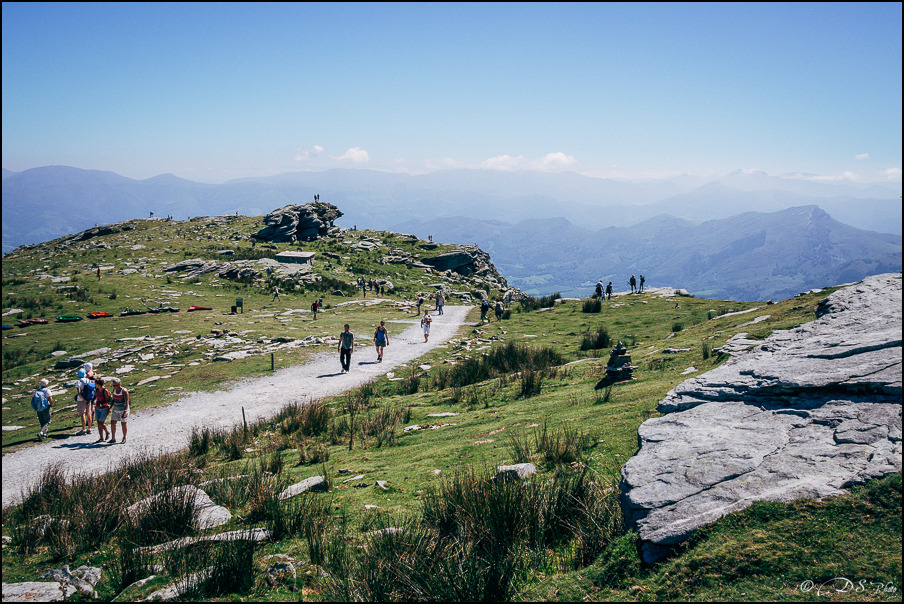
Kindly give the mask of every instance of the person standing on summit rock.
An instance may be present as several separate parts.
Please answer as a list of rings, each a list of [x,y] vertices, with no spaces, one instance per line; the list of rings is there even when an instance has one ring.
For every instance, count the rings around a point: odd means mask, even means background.
[[[636,291],[636,284],[637,284],[635,275],[632,274],[632,275],[629,280],[629,284],[631,288],[631,293],[635,293]]]

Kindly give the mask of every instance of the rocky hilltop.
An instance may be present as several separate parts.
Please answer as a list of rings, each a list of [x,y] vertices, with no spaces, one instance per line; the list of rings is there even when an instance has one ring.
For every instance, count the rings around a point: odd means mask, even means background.
[[[817,498],[841,494],[849,486],[902,469],[902,274],[894,273],[875,276],[835,292],[820,303],[816,320],[790,330],[776,331],[764,341],[745,340],[742,333],[729,342],[730,359],[716,369],[681,383],[660,402],[657,409],[666,415],[645,421],[638,430],[639,450],[622,469],[622,504],[628,524],[639,532],[646,562],[660,558],[702,526],[758,500],[788,501],[804,497]]]

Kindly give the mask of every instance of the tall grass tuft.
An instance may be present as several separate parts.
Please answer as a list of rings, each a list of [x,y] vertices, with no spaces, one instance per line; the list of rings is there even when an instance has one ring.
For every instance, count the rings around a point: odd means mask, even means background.
[[[580,345],[580,349],[584,351],[589,350],[597,350],[607,348],[611,345],[612,341],[607,329],[605,326],[600,326],[595,333],[591,333],[585,334]]]
[[[582,302],[582,313],[600,313],[602,309],[602,304],[600,298],[593,298],[591,299],[584,299]]]
[[[291,434],[297,432],[310,437],[314,437],[324,433],[328,430],[331,416],[331,410],[323,400],[313,400],[306,404],[302,404],[295,402],[283,408],[272,420],[277,423],[282,434]]]

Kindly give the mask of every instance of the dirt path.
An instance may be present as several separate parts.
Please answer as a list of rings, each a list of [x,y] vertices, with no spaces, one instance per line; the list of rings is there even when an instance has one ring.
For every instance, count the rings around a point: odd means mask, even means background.
[[[419,357],[454,336],[471,307],[445,306],[443,315],[434,315],[429,342],[425,344],[419,322],[413,317],[409,320],[387,321],[389,340],[382,363],[377,363],[370,328],[355,331],[356,341],[371,343],[353,353],[350,373],[341,374],[338,353],[334,348],[319,354],[309,363],[282,369],[269,376],[243,379],[225,391],[209,393],[191,393],[164,407],[136,410],[129,418],[128,444],[93,444],[97,437],[96,429],[89,435],[56,439],[5,455],[2,459],[2,506],[20,502],[23,490],[35,484],[46,465],[62,460],[68,472],[101,473],[140,452],[160,455],[187,447],[193,427],[229,428],[242,423],[242,407],[249,423],[274,415],[287,403],[337,395],[352,389]]]

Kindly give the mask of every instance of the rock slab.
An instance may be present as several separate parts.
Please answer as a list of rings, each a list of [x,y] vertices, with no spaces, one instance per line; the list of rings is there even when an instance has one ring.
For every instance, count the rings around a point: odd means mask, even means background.
[[[668,554],[673,546],[687,539],[696,529],[759,500],[788,501],[804,497],[817,498],[841,494],[851,486],[901,469],[902,281],[900,272],[875,276],[837,291],[819,303],[816,320],[790,330],[777,331],[750,349],[739,350],[720,367],[681,383],[659,403],[658,410],[666,415],[643,422],[638,431],[640,450],[622,469],[621,500],[627,523],[639,533],[644,558],[648,563]]]

